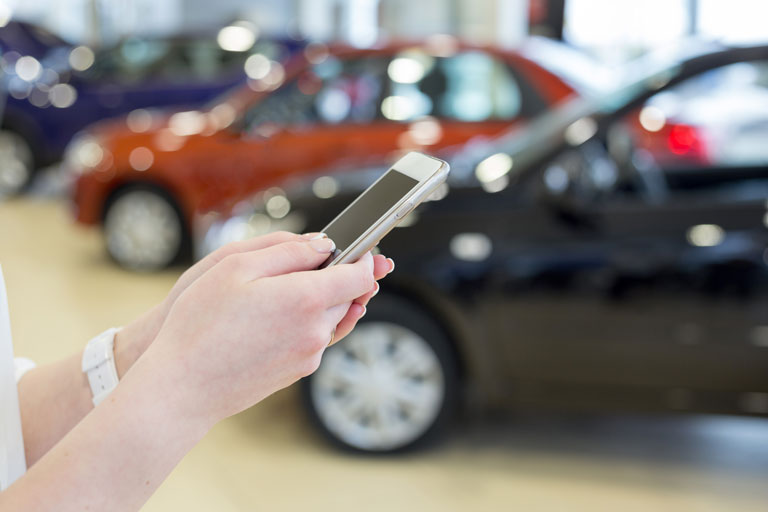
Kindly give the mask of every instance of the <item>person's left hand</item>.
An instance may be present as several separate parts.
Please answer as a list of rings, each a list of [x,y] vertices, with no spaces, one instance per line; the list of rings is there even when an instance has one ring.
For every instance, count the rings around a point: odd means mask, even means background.
[[[122,329],[115,338],[115,357],[118,376],[122,377],[132,365],[144,352],[154,340],[176,299],[195,281],[227,256],[264,249],[279,244],[295,240],[308,240],[321,235],[317,233],[309,233],[301,235],[280,231],[247,240],[230,243],[211,253],[185,271],[180,277],[164,300],[159,304]],[[339,324],[335,336],[335,341],[340,340],[350,332],[361,313],[359,307],[365,308],[370,299],[378,292],[379,286],[377,282],[373,289],[355,301],[347,314]],[[374,260],[374,276],[377,281],[383,278],[394,269],[394,262],[382,255],[375,255]]]

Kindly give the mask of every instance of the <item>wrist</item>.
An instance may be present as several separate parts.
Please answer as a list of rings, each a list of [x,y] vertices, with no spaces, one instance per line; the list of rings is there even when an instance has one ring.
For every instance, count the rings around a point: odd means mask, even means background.
[[[159,331],[164,317],[163,312],[163,303],[149,310],[136,320],[125,327],[116,334],[114,344],[114,355],[118,378],[122,378],[147,349]]]
[[[196,387],[184,365],[183,358],[164,353],[162,348],[150,347],[132,367],[120,387],[138,387],[145,391],[156,400],[162,404],[162,408],[172,421],[190,431],[197,432],[202,436],[221,419],[210,413],[201,399],[201,394],[196,391]]]

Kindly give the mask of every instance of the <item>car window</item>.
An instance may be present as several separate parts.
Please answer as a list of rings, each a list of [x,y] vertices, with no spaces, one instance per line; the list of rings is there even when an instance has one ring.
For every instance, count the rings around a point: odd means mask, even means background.
[[[427,116],[462,121],[511,120],[523,113],[523,103],[520,82],[509,67],[497,58],[479,51],[462,52],[450,57],[433,57],[420,50],[408,50],[393,56],[377,56],[343,60],[332,57],[327,58],[254,105],[246,115],[246,125],[248,129],[262,123],[273,123],[281,125],[315,123],[329,124],[346,123],[366,123],[381,119],[406,122]]]
[[[196,40],[187,42],[179,53],[182,61],[186,66],[186,74],[190,77],[200,80],[208,80],[242,71],[245,58],[242,52],[223,51],[214,40]]]
[[[407,50],[398,55],[388,64],[387,83],[388,94],[382,101],[381,109],[384,117],[394,120],[405,121],[428,115],[439,118],[466,121],[509,120],[521,114],[522,96],[520,88],[510,68],[504,63],[492,55],[478,51],[461,52],[449,57],[434,57],[420,50]]]
[[[768,148],[764,141],[768,140],[768,61],[751,61],[731,64],[703,72],[662,90],[608,128],[606,146],[617,165],[619,178],[616,182],[615,192],[639,193],[654,202],[663,202],[689,192],[721,194],[743,194],[745,184],[755,184],[754,190],[761,190],[768,175]]]
[[[312,124],[365,123],[381,118],[379,107],[382,95],[382,81],[387,68],[388,59],[384,57],[371,57],[343,60],[330,57],[315,65],[267,96],[252,107],[246,114],[246,128],[249,130],[263,123],[272,123],[280,125]]]
[[[129,39],[118,46],[101,53],[93,67],[85,72],[85,76],[93,79],[114,81],[124,83],[135,83],[147,80],[157,79],[172,83],[186,83],[193,81],[213,80],[230,76],[242,72],[244,63],[250,52],[231,52],[222,50],[214,40],[207,39],[191,40],[157,40]]]
[[[663,169],[671,171],[682,168],[710,169],[768,165],[768,95],[768,61],[733,63],[695,76],[651,97],[637,114],[638,145],[649,152]]]
[[[170,42],[157,40],[129,39],[116,46],[98,54],[93,66],[81,74],[88,79],[102,81],[114,81],[124,83],[132,83],[141,81],[152,75],[152,70],[158,66],[167,55],[170,49]]]
[[[317,92],[315,103],[316,114],[319,121],[327,123],[354,122],[367,122],[381,118],[379,106],[382,98],[382,83],[387,64],[387,58],[378,56],[344,61],[329,58],[313,68],[313,74],[302,77],[298,85],[308,93]]]

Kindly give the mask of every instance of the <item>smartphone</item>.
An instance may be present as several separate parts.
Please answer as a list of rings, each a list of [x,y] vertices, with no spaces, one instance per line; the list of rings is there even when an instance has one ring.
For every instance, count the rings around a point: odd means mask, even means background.
[[[447,178],[450,166],[445,162],[436,158],[416,152],[410,152],[401,158],[324,228],[323,232],[336,243],[336,249],[322,267],[354,262],[370,250],[409,213],[441,185]]]

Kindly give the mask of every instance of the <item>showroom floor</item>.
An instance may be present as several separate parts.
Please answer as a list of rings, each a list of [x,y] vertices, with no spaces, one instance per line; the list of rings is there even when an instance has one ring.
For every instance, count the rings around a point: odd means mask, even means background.
[[[465,419],[443,443],[425,452],[404,457],[368,458],[338,454],[316,437],[303,418],[293,390],[288,390],[217,426],[205,440],[194,449],[145,507],[145,511],[357,510],[447,510],[688,511],[768,511],[768,420],[743,418],[618,415],[529,414],[498,420]],[[155,275],[128,273],[117,268],[105,258],[98,232],[73,226],[65,202],[47,199],[19,199],[0,204],[0,259],[8,286],[16,353],[44,363],[80,349],[90,336],[108,327],[125,323],[161,299],[179,274],[177,270]]]

